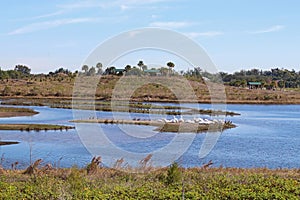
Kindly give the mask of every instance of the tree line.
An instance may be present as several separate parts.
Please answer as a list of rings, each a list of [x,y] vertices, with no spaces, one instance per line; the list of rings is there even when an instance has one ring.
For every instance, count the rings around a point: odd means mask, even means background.
[[[123,68],[116,68],[115,66],[111,66],[104,69],[102,63],[98,62],[95,67],[93,66],[84,65],[81,67],[81,71],[77,71],[73,72],[62,67],[54,71],[42,76],[53,76],[62,75],[72,77],[79,75],[93,76],[98,75],[146,75],[144,74],[167,76],[168,75],[179,75],[199,81],[204,81],[204,78],[214,82],[219,82],[221,81],[227,85],[239,87],[246,87],[249,82],[260,82],[262,86],[268,89],[271,89],[275,87],[284,88],[300,88],[300,71],[290,70],[282,68],[275,68],[268,70],[253,69],[247,70],[242,70],[232,73],[220,72],[216,74],[212,74],[201,69],[201,67],[195,67],[186,71],[175,72],[175,64],[171,61],[166,63],[165,67],[147,69],[149,68],[141,59],[136,65],[132,66],[128,64]],[[16,65],[13,70],[0,70],[0,80],[7,79],[19,79],[29,77],[40,76],[36,74],[31,74],[31,69],[25,65]]]
[[[166,63],[166,67],[154,68],[148,69],[148,67],[141,59],[137,64],[136,66],[132,66],[128,64],[123,68],[117,68],[114,66],[107,67],[104,71],[102,63],[97,63],[95,68],[94,66],[90,67],[87,65],[83,65],[81,69],[83,71],[79,74],[90,76],[97,75],[120,75],[118,76],[127,75],[142,75],[146,73],[151,74],[158,74],[164,75],[173,74],[175,65],[172,61]]]
[[[262,86],[268,89],[271,89],[276,87],[283,88],[299,88],[300,86],[300,71],[296,72],[295,70],[282,69],[276,68],[274,68],[270,70],[261,70],[257,69],[245,70],[241,70],[232,74],[221,72],[219,74],[223,81],[225,83],[232,86],[243,87],[244,87],[250,82],[260,82]]]
[[[16,65],[14,69],[12,70],[2,70],[0,67],[0,80],[9,79],[16,79],[29,78],[39,76],[49,76],[51,77],[59,75],[71,76],[75,77],[78,72],[79,71],[75,71],[74,73],[69,70],[62,67],[58,69],[53,72],[51,71],[47,74],[33,74],[32,75],[31,70],[28,66],[24,65]]]

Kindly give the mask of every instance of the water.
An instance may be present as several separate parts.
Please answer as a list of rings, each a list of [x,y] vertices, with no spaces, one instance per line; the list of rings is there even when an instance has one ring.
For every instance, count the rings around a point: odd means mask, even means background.
[[[212,160],[215,166],[236,167],[299,168],[300,164],[300,105],[227,105],[227,110],[241,113],[241,116],[226,117],[226,120],[232,120],[237,126],[237,128],[226,130],[223,132],[213,150],[203,160],[198,157],[199,151],[204,138],[206,134],[197,134],[188,150],[177,161],[185,167],[199,166]],[[0,153],[2,166],[9,168],[11,164],[17,161],[19,162],[19,168],[24,168],[30,163],[30,159],[34,160],[42,158],[44,164],[48,163],[60,167],[70,167],[74,165],[81,167],[86,165],[91,160],[92,156],[82,143],[76,130],[69,130],[67,131],[28,132],[14,131],[0,131],[0,140],[6,140],[19,141],[20,144],[4,146],[0,146]],[[152,127],[146,126],[122,125],[98,125],[107,133],[107,137],[119,148],[129,152],[150,153],[154,151],[163,149],[165,145],[169,144],[176,135],[173,133],[158,133],[154,131]],[[41,113],[37,115],[28,117],[1,118],[0,123],[43,123],[67,125],[75,125],[69,122],[73,118],[72,110],[66,109],[56,109],[45,107],[29,107]],[[131,117],[146,119],[156,119],[162,117],[158,115],[136,114],[130,113]],[[98,117],[107,118],[111,118],[112,114],[108,112],[96,112]],[[190,107],[211,108],[208,104],[201,105],[195,104],[184,104],[184,106]],[[188,138],[192,134],[183,134],[182,138]],[[122,129],[130,133],[129,135],[123,133]],[[171,154],[174,152],[163,152],[166,154]]]

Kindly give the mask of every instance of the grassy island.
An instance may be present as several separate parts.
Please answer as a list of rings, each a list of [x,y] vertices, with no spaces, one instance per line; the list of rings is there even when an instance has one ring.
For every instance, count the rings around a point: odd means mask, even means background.
[[[0,124],[0,130],[12,130],[29,131],[43,131],[52,130],[65,130],[74,129],[74,127],[70,126],[57,125],[45,124]]]
[[[113,124],[125,124],[140,125],[153,126],[158,127],[154,130],[161,132],[174,132],[178,133],[193,132],[200,133],[207,132],[211,132],[222,131],[226,129],[234,128],[237,126],[230,122],[217,122],[209,124],[205,124],[182,122],[177,122],[175,123],[159,121],[141,120],[126,120],[104,119],[88,119],[86,120],[73,120],[70,122],[81,123],[92,123]]]
[[[26,116],[31,116],[37,114],[39,113],[31,109],[26,108],[22,108],[6,107],[0,107],[0,118],[9,117]]]
[[[7,145],[17,144],[20,142],[12,141],[0,141],[0,146]]]

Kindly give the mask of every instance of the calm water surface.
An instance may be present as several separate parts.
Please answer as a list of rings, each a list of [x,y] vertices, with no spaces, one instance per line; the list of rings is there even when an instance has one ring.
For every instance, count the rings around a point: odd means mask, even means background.
[[[281,168],[300,168],[300,105],[227,105],[227,110],[237,112],[242,116],[227,117],[226,120],[232,120],[238,127],[223,132],[215,146],[208,156],[203,159],[198,158],[199,151],[204,138],[206,134],[197,134],[192,144],[188,150],[178,161],[182,165],[186,167],[199,166],[211,160],[214,162],[214,166],[235,167],[258,167]],[[67,131],[28,132],[14,131],[0,131],[0,140],[8,140],[19,141],[20,144],[0,147],[0,153],[2,166],[9,168],[11,164],[16,161],[20,162],[19,167],[23,168],[30,163],[30,158],[33,160],[41,158],[47,163],[60,167],[70,167],[74,165],[82,167],[86,165],[90,160],[92,156],[86,149],[80,140],[76,130],[71,130]],[[118,125],[100,125],[104,130],[110,133],[108,137],[117,146],[128,151],[147,153],[163,147],[171,141],[174,136],[174,133],[157,133],[148,127],[139,127],[126,125],[126,130],[143,130],[140,134],[153,134],[153,137],[141,139],[134,138],[129,135],[123,134]],[[73,119],[72,110],[64,109],[56,109],[45,107],[30,107],[39,112],[37,116],[25,117],[1,118],[0,123],[46,123],[53,124],[72,125],[69,120]],[[140,118],[144,119],[149,118],[162,118],[157,115],[135,114],[131,114],[132,117]],[[103,118],[111,118],[112,114],[108,112],[97,112],[97,116]],[[211,108],[208,104],[200,104],[199,108]],[[198,104],[184,104],[184,106],[191,107],[198,107]]]

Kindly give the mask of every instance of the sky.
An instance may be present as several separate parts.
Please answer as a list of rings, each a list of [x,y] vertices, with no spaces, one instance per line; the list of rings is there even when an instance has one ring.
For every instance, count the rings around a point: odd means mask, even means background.
[[[0,1],[1,16],[0,21],[0,65],[1,69],[13,69],[16,64],[24,64],[30,67],[33,73],[46,73],[62,67],[67,68],[73,71],[80,69],[85,60],[96,47],[108,39],[121,33],[139,28],[154,27],[172,30],[185,35],[202,47],[217,67],[218,71],[232,72],[244,69],[258,68],[263,69],[270,69],[275,67],[300,70],[300,0],[206,0],[75,0],[47,0],[43,1],[33,0],[22,1],[16,0],[10,1]],[[127,64],[135,65],[140,59],[144,59],[140,52],[135,58],[133,54],[129,60],[123,59],[123,63],[119,62],[117,67],[122,68]],[[173,58],[163,55],[162,61],[153,60],[161,64]],[[145,63],[152,62],[148,54]],[[179,61],[174,66],[181,65]]]

